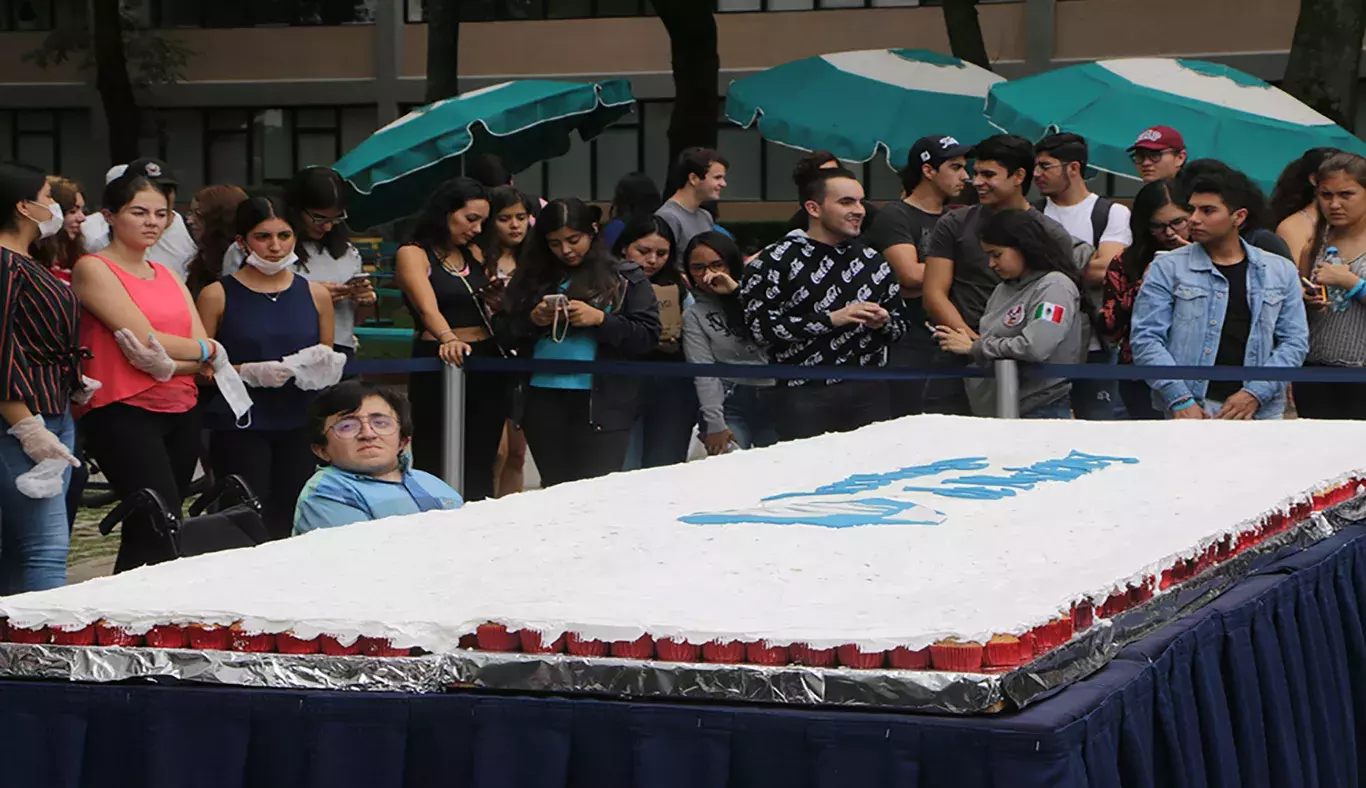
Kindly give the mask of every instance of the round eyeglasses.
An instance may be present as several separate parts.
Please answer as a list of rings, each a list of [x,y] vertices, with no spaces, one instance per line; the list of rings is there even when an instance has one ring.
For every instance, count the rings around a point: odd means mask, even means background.
[[[399,425],[396,418],[385,415],[373,415],[368,417],[356,416],[349,416],[339,420],[328,429],[343,440],[352,440],[359,436],[367,422],[372,430],[377,436],[389,436],[398,431]]]

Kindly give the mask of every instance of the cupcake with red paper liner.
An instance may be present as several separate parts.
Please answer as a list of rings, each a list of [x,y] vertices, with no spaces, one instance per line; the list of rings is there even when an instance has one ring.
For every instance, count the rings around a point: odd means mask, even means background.
[[[604,657],[610,652],[609,644],[605,641],[597,639],[584,639],[576,633],[568,633],[566,639],[566,647],[569,654],[573,656],[584,657]]]
[[[93,646],[96,641],[95,624],[90,624],[83,627],[73,628],[66,628],[57,626],[51,627],[51,642],[55,645],[78,646]]]
[[[1031,657],[1039,655],[1043,653],[1038,649],[1036,636],[1034,632],[1030,631],[1020,636],[1022,644],[1021,648],[1025,650]],[[1071,620],[1069,616],[1068,621],[1070,626]]]
[[[743,642],[735,640],[722,642],[718,640],[713,640],[702,645],[702,658],[705,662],[720,664],[738,664],[745,662],[746,648]]]
[[[362,655],[373,657],[406,657],[411,655],[412,651],[411,647],[394,647],[389,638],[363,637],[358,638]]]
[[[521,639],[517,633],[509,631],[504,625],[490,622],[479,625],[476,631],[476,639],[479,650],[495,652],[514,652],[519,650],[521,646]]]
[[[1065,616],[1050,621],[1033,629],[1029,634],[1030,656],[1046,653],[1062,645],[1070,640],[1074,634],[1075,626],[1073,617]],[[1021,638],[1023,643],[1026,638]]]
[[[960,642],[952,637],[933,644],[930,648],[931,665],[938,670],[961,672],[977,672],[981,670],[984,656],[982,644],[974,642]]]
[[[1303,500],[1295,503],[1291,505],[1289,519],[1296,524],[1309,518],[1314,510],[1314,506],[1312,500]]]
[[[338,637],[332,635],[322,634],[318,639],[321,653],[330,656],[353,656],[362,654],[362,643],[360,638],[356,638],[353,642],[343,646]]]
[[[655,641],[651,636],[645,634],[633,641],[613,641],[610,645],[610,653],[613,657],[630,659],[645,660],[653,659],[655,651]]]
[[[655,641],[656,653],[660,661],[694,663],[701,661],[701,646],[685,639],[681,640],[670,638],[660,638]]]
[[[102,646],[134,647],[143,645],[144,639],[143,634],[135,634],[104,621],[96,622],[95,631],[97,643]]]
[[[858,669],[878,669],[884,665],[886,658],[886,651],[866,651],[860,648],[855,644],[843,644],[836,649],[838,660],[841,666]]]
[[[52,630],[47,626],[28,628],[9,626],[7,633],[7,638],[9,642],[25,644],[46,644],[52,642]]]
[[[891,668],[901,670],[924,670],[929,668],[931,664],[930,647],[914,651],[902,646],[893,649],[887,652],[887,661]]]
[[[230,647],[232,651],[247,653],[269,653],[275,651],[276,645],[276,638],[274,634],[266,633],[251,633],[240,622],[236,622],[230,628]]]
[[[563,653],[566,645],[566,637],[563,633],[552,643],[546,644],[543,634],[535,630],[523,629],[518,632],[521,649],[524,653],[537,654]]]
[[[811,667],[831,667],[835,666],[837,659],[836,649],[832,648],[826,649],[820,649],[812,648],[808,643],[795,643],[790,646],[790,656],[795,664]]]
[[[791,658],[788,646],[774,645],[764,639],[746,644],[746,661],[752,664],[763,665],[787,665]]]
[[[146,645],[153,648],[182,649],[189,647],[189,635],[187,627],[179,625],[158,625],[151,628],[145,635]]]
[[[319,653],[321,646],[319,638],[305,639],[297,637],[291,629],[276,635],[276,649],[280,654],[303,655]]]
[[[1008,635],[994,635],[983,648],[982,666],[987,670],[1000,669],[1010,669],[1027,663],[1033,657],[1032,650],[1028,650],[1021,638]]]
[[[187,628],[189,648],[199,650],[229,650],[231,643],[229,627],[210,624],[190,624]]]
[[[459,638],[457,646],[462,649],[472,650],[479,649],[477,633],[467,633]]]
[[[1074,604],[1072,610],[1072,616],[1073,626],[1075,631],[1083,631],[1093,626],[1095,614],[1094,604],[1091,600],[1087,599]]]
[[[1131,607],[1141,604],[1151,599],[1154,595],[1154,589],[1156,585],[1156,580],[1152,577],[1148,577],[1136,585],[1130,585],[1128,589],[1129,603]]]
[[[1129,595],[1127,590],[1113,592],[1105,601],[1099,614],[1105,618],[1112,618],[1127,609],[1129,605]]]
[[[24,644],[46,644],[52,641],[52,633],[49,627],[24,628],[9,626],[7,636],[9,642]]]

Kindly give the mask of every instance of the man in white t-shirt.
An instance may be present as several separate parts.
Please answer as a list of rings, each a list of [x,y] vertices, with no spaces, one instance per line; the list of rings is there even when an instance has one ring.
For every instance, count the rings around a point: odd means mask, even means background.
[[[1086,291],[1094,307],[1099,309],[1103,299],[1103,285],[1110,263],[1134,242],[1130,225],[1131,211],[1125,206],[1090,192],[1084,179],[1088,161],[1088,146],[1083,137],[1072,133],[1055,133],[1040,140],[1035,147],[1034,183],[1045,197],[1034,206],[1062,225],[1075,240],[1091,245],[1093,252],[1083,274]],[[1120,402],[1116,381],[1074,381],[1072,392],[1073,411],[1078,418],[1097,420],[1114,419]],[[1088,363],[1113,363],[1110,353],[1104,350],[1099,338],[1093,337],[1088,348]]]
[[[117,165],[106,172],[106,185],[129,172],[145,177],[165,190],[172,208],[170,222],[157,243],[148,250],[147,259],[163,265],[184,279],[189,265],[197,253],[198,249],[181,215],[174,211],[176,182],[165,164],[156,159],[142,158],[125,165]],[[81,228],[85,250],[94,255],[109,245],[111,239],[108,224],[101,213],[95,212],[86,219]]]

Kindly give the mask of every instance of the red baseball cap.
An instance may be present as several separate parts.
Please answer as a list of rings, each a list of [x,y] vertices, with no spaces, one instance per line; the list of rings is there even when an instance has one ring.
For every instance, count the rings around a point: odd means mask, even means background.
[[[1166,126],[1155,126],[1144,130],[1138,136],[1135,143],[1127,150],[1131,152],[1138,149],[1153,150],[1161,150],[1170,149],[1182,152],[1186,147],[1182,135],[1173,128]]]

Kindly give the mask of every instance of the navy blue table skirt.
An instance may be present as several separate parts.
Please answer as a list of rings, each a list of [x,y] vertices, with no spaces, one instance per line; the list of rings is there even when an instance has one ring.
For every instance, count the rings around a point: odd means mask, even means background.
[[[4,788],[97,786],[227,788],[522,786],[529,788],[755,786],[845,788],[865,786],[1138,787],[1362,786],[1361,755],[1366,739],[1366,529],[1357,527],[1247,579],[1208,607],[1133,645],[1093,677],[1019,713],[971,718],[858,712],[481,695],[408,696],[267,691],[224,688],[0,682],[0,785]]]

